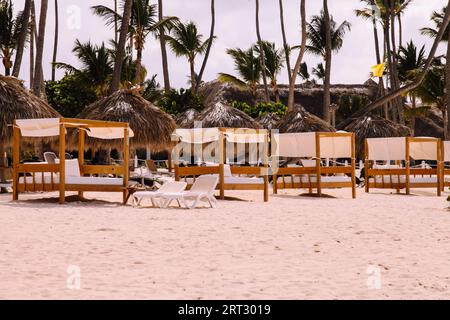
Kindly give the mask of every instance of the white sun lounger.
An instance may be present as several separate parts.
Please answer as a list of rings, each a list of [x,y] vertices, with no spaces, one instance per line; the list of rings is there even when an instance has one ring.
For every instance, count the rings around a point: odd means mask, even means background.
[[[171,181],[165,183],[156,191],[141,191],[133,193],[133,206],[138,207],[144,198],[147,198],[151,200],[153,206],[156,207],[156,206],[160,207],[158,200],[161,195],[167,193],[179,193],[185,190],[187,183],[185,182],[179,182]]]
[[[208,202],[212,209],[217,205],[217,201],[214,195],[217,185],[219,181],[219,177],[211,175],[206,175],[202,176],[199,176],[194,183],[189,191],[174,193],[175,192],[161,194],[161,204],[163,208],[167,208],[175,199],[179,205],[187,209],[192,209],[196,207],[199,201],[204,201]],[[192,201],[190,204],[187,202]]]

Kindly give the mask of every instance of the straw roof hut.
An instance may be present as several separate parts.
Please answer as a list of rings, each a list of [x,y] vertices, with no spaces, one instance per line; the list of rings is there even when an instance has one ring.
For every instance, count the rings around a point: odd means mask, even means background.
[[[302,107],[298,106],[295,110],[291,111],[283,118],[276,124],[275,128],[279,130],[281,134],[282,133],[290,133],[313,132],[334,132],[335,130],[332,126],[323,120],[312,114],[308,112]]]
[[[12,134],[11,125],[15,119],[55,118],[62,116],[47,103],[24,88],[21,80],[13,77],[7,77],[0,75],[0,149],[4,148],[11,143]]]
[[[172,146],[171,135],[176,128],[175,122],[170,115],[167,114],[146,100],[135,90],[120,90],[109,96],[99,100],[88,106],[78,115],[79,118],[106,121],[128,122],[134,133],[134,137],[130,140],[133,148],[150,148],[154,152],[164,151],[168,149]],[[114,147],[122,143],[116,140],[106,140],[94,139],[86,137],[86,142],[90,145],[96,147],[101,146]],[[76,139],[75,135],[72,135],[72,141]]]
[[[260,127],[268,130],[272,130],[281,119],[279,116],[273,113],[267,113],[257,118],[258,123],[262,126]]]
[[[180,128],[188,129],[194,127],[194,122],[196,117],[198,117],[199,113],[198,111],[192,108],[190,108],[180,115],[176,120],[177,126]]]
[[[409,128],[386,119],[378,116],[371,116],[364,116],[356,119],[345,128],[345,131],[354,132],[356,137],[356,153],[358,158],[363,159],[364,157],[364,142],[366,138],[398,137],[402,137],[409,136],[411,133]]]
[[[195,121],[202,122],[202,127],[207,128],[221,127],[228,128],[247,128],[256,129],[260,128],[259,123],[242,111],[227,105],[220,102],[217,102],[210,107],[205,109],[196,117]]]

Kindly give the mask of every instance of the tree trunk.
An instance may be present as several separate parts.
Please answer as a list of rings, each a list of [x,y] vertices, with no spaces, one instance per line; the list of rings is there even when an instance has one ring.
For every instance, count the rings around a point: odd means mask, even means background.
[[[32,1],[32,5],[30,10],[31,12],[30,33],[30,68],[29,75],[30,87],[31,91],[33,89],[34,71],[34,58],[35,60],[34,51],[34,36],[36,24],[35,21],[35,6],[34,1]]]
[[[259,57],[262,74],[262,76],[264,87],[264,94],[265,102],[270,102],[270,100],[268,86],[266,75],[266,73],[265,58],[263,45],[260,32],[259,17],[259,0],[256,0],[256,30],[257,34],[258,44],[260,51],[260,57]]]
[[[276,78],[275,78],[271,80],[271,84],[273,93],[275,97],[276,102],[279,103],[280,101],[280,97],[278,85]]]
[[[401,14],[398,14],[397,16],[399,28],[399,48],[402,47],[403,43],[402,41],[403,39],[403,30]]]
[[[118,45],[114,67],[114,71],[109,93],[111,94],[117,91],[119,88],[121,77],[123,61],[125,57],[125,48],[127,39],[129,22],[131,17],[133,0],[126,0],[125,2],[123,15],[122,16],[122,21],[120,31],[119,43]]]
[[[58,46],[59,26],[59,19],[58,4],[58,0],[54,0],[55,10],[55,21],[54,38],[54,42],[52,66],[52,81],[55,81],[56,72],[56,68],[55,64],[57,59]]]
[[[193,93],[197,93],[202,80],[203,76],[209,56],[211,49],[214,37],[215,23],[215,0],[211,0],[211,15],[212,19],[211,22],[210,35],[209,39],[210,39],[204,58],[198,77],[196,83],[195,92]]]
[[[328,7],[328,1],[324,0],[323,5],[325,20],[326,43],[325,54],[325,74],[324,85],[323,108],[323,118],[326,122],[330,123],[330,112],[331,96],[330,92],[331,80],[331,67],[332,53],[331,51],[332,47],[331,38],[331,34],[330,17]]]
[[[195,65],[195,59],[194,57],[190,57],[189,60],[190,67],[191,83],[191,92],[193,93],[195,92],[196,82]]]
[[[288,109],[288,111],[294,111],[295,94],[294,96],[295,90],[295,85],[298,73],[300,70],[303,58],[306,48],[307,33],[306,28],[306,0],[301,0],[300,6],[301,24],[301,46],[291,78],[289,86]]]
[[[287,42],[287,39],[285,30],[284,15],[283,0],[279,0],[280,16],[281,29],[282,33],[283,43],[285,53],[286,65],[289,82],[290,83],[292,75],[291,72],[290,53],[290,49]]]
[[[374,40],[375,44],[375,48],[376,54],[377,64],[380,64],[381,62],[381,58],[379,40],[378,31],[375,18],[372,19],[373,26]]]
[[[404,95],[420,86],[430,69],[435,57],[437,50],[445,32],[449,24],[450,18],[450,10],[447,10],[443,19],[437,35],[434,41],[431,49],[428,56],[423,70],[413,81],[377,100],[372,103],[370,103],[367,107],[356,112],[348,119],[341,123],[339,127],[344,127],[350,123],[354,119],[362,116],[371,112],[376,109],[393,100]],[[450,7],[450,0],[449,0],[448,4]]]
[[[446,92],[447,116],[448,118],[447,123],[450,123],[450,57],[450,32],[448,32],[447,47],[447,51],[446,72]],[[447,130],[445,133],[445,139],[450,139],[450,133],[447,126]]]
[[[415,115],[416,103],[416,97],[414,93],[412,94],[411,95],[412,112],[411,121],[411,127],[412,135],[414,138],[415,134],[415,127],[416,119]]]
[[[117,16],[115,16],[114,21],[114,38],[116,44],[118,40],[118,23]],[[118,11],[117,0],[114,0],[114,12],[117,13]]]
[[[41,0],[41,7],[40,12],[39,25],[38,40],[36,44],[36,50],[35,71],[35,75],[33,80],[34,82],[33,89],[33,93],[37,96],[41,96],[41,92],[43,89],[43,85],[42,81],[43,77],[43,56],[45,37],[46,20],[47,14],[48,4],[48,0]]]
[[[19,77],[22,60],[29,27],[29,23],[31,12],[31,0],[26,0],[23,13],[23,21],[22,28],[20,32],[17,47],[15,60],[13,70],[13,77]]]
[[[135,84],[141,84],[144,80],[142,77],[141,72],[142,74],[142,57],[143,43],[138,43],[139,47],[137,49],[136,67],[135,80]],[[142,41],[142,39],[138,35],[139,39],[138,42]]]
[[[159,36],[161,51],[162,59],[162,63],[164,82],[164,89],[166,93],[170,91],[170,80],[168,64],[167,52],[164,28],[160,27],[159,29],[160,37]],[[163,0],[158,0],[158,9],[159,21],[163,21]]]

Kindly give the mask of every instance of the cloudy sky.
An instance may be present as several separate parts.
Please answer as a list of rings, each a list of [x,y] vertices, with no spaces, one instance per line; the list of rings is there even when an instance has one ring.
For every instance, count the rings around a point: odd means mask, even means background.
[[[343,49],[333,58],[332,83],[361,83],[368,79],[371,66],[375,64],[375,60],[372,28],[370,23],[354,16],[354,10],[361,7],[360,0],[329,0],[330,12],[338,23],[347,20],[352,24],[352,31],[345,36]],[[220,71],[235,74],[231,58],[226,54],[225,49],[234,47],[247,48],[256,40],[254,20],[255,0],[216,0],[216,33],[218,38],[214,45],[204,77],[206,81],[214,79]],[[58,61],[78,65],[77,61],[71,51],[76,38],[83,42],[90,40],[98,44],[113,37],[113,31],[105,26],[102,19],[91,14],[90,6],[101,4],[113,7],[114,0],[60,0],[60,39]],[[420,34],[419,29],[425,26],[431,26],[429,18],[433,10],[439,10],[446,4],[447,0],[414,0],[404,15],[404,41],[412,39],[418,45],[431,46],[431,40]],[[206,37],[209,33],[210,17],[210,0],[165,0],[165,15],[179,16],[183,21],[192,20],[198,24],[200,32]],[[264,39],[275,42],[281,47],[281,36],[278,4],[278,0],[261,0],[261,32]],[[285,0],[285,16],[288,41],[292,45],[300,43],[300,27],[299,0]],[[162,75],[159,42],[149,36],[144,53],[144,62],[149,74]],[[189,68],[184,58],[177,58],[170,53],[169,62],[172,87],[186,87]],[[44,59],[44,70],[46,79],[50,78],[50,63],[52,55],[54,20],[54,1],[49,0],[49,7]],[[307,0],[307,17],[318,14],[322,4],[322,0]],[[20,77],[28,80],[28,58],[24,62]],[[318,58],[308,55],[306,61],[310,67],[315,66],[320,62]],[[23,9],[24,0],[13,0],[16,11]],[[279,78],[279,82],[287,82],[286,72],[282,72]],[[36,0],[38,12],[40,0]],[[158,80],[161,84],[164,80],[159,76]],[[63,76],[62,72],[58,72],[58,77]],[[444,48],[439,49],[444,54]]]

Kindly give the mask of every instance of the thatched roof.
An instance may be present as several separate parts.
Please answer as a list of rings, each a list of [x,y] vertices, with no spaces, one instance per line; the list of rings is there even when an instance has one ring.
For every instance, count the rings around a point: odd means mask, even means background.
[[[7,125],[11,125],[15,119],[55,118],[62,116],[44,101],[25,89],[22,85],[22,82],[16,78],[12,77],[7,77],[0,75],[0,143],[4,145],[9,144],[12,136],[12,129]]]
[[[78,118],[106,121],[112,121],[125,122],[129,123],[130,127],[134,132],[134,136],[131,140],[131,144],[134,148],[145,147],[149,147],[152,151],[156,152],[165,150],[172,145],[171,139],[171,135],[176,128],[175,122],[170,115],[167,114],[140,96],[139,93],[133,90],[120,90],[111,95],[100,100],[88,106],[79,114]],[[116,146],[120,146],[121,142],[116,140],[87,139],[86,141],[89,145]]]
[[[207,128],[219,127],[230,128],[251,128],[256,129],[260,128],[260,126],[257,121],[256,121],[245,113],[237,109],[223,103],[218,102],[210,107],[203,110],[198,116],[195,120],[196,121],[202,122],[202,127]]]
[[[366,138],[398,137],[409,136],[411,133],[409,128],[386,119],[378,116],[364,116],[356,119],[345,128],[345,131],[354,132],[356,137],[356,153],[361,160],[364,156],[364,142]]]
[[[257,118],[258,123],[261,125],[261,128],[269,130],[271,130],[276,127],[274,126],[280,121],[280,117],[277,115],[273,113],[267,113]]]
[[[187,128],[185,129],[193,128],[195,119],[199,114],[200,113],[196,110],[192,108],[190,108],[183,113],[177,118],[176,122],[178,127],[181,128]]]
[[[278,122],[275,127],[277,129],[282,133],[289,133],[312,132],[334,132],[335,130],[332,126],[323,120],[312,114],[308,112],[302,107],[298,106],[294,111],[290,111],[287,115]]]

